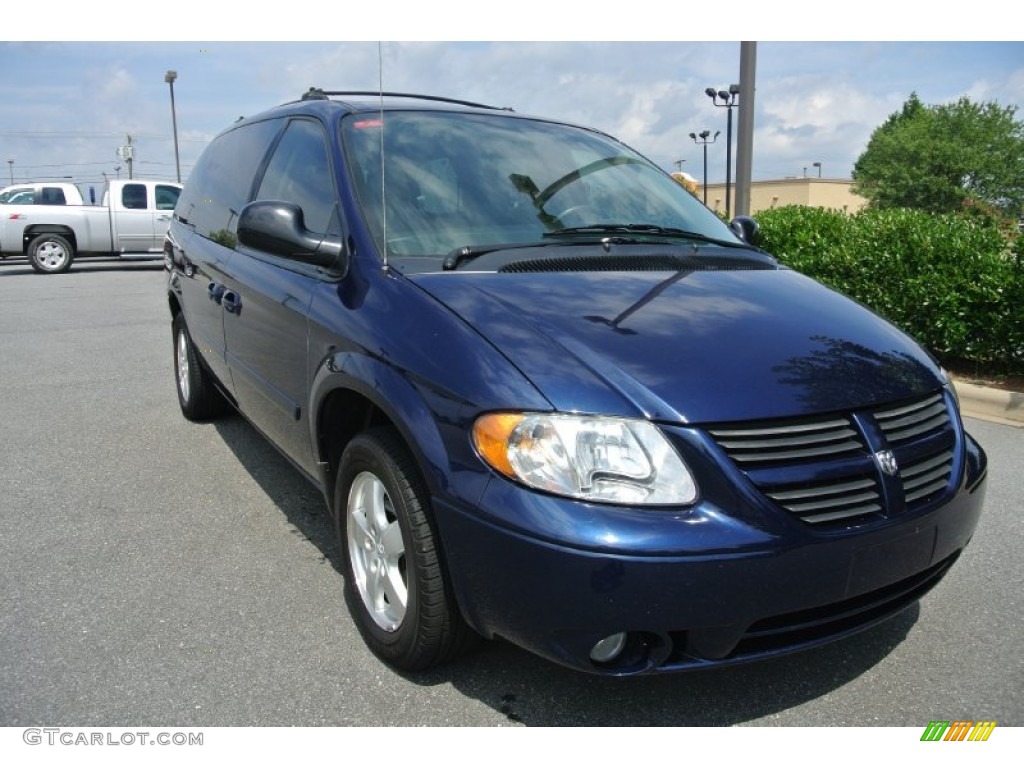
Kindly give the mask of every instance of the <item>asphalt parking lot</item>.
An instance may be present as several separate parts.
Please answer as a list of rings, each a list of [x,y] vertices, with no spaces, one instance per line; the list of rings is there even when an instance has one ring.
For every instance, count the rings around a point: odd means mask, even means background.
[[[240,417],[198,426],[180,417],[172,380],[170,327],[160,264],[80,260],[67,275],[36,276],[23,260],[0,261],[0,563],[0,726],[165,724],[178,726],[391,725],[693,725],[919,726],[937,719],[997,720],[1000,725],[1024,725],[1024,611],[1021,507],[1024,500],[1024,429],[968,419],[968,427],[990,453],[990,477],[986,512],[973,542],[947,578],[915,607],[881,627],[815,651],[756,665],[682,675],[618,680],[595,678],[560,668],[501,642],[490,643],[456,664],[422,676],[399,676],[366,651],[343,604],[338,562],[321,496]]]

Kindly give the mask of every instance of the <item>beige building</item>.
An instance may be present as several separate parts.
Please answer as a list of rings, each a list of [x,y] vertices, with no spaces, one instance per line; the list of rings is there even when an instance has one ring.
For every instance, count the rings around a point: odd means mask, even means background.
[[[799,205],[829,209],[835,209],[850,213],[854,213],[867,205],[867,200],[852,191],[853,181],[844,179],[797,177],[778,180],[752,181],[751,186],[751,215],[759,211],[789,205]],[[708,184],[707,206],[717,212],[725,212],[725,184]],[[703,190],[699,185],[695,193],[700,201],[704,199]],[[731,190],[733,204],[730,210],[735,211],[735,183]]]

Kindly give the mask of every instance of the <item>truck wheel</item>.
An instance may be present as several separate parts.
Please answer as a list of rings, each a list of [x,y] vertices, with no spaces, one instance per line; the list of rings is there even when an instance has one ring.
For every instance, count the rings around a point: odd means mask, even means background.
[[[74,257],[74,249],[68,240],[58,234],[43,234],[33,239],[30,243],[28,250],[28,258],[31,265],[36,272],[43,273],[58,273],[67,271],[71,265]]]
[[[174,350],[174,367],[177,393],[182,414],[191,421],[199,421],[208,420],[220,415],[226,410],[226,402],[214,383],[212,377],[200,360],[187,329],[183,316],[180,312],[174,319],[172,327]]]
[[[387,663],[406,671],[423,670],[449,661],[471,645],[478,636],[465,624],[454,599],[430,513],[427,493],[412,456],[396,432],[390,428],[374,428],[355,437],[347,446],[340,464],[334,498],[338,547],[342,554],[347,603],[362,637],[372,652]]]

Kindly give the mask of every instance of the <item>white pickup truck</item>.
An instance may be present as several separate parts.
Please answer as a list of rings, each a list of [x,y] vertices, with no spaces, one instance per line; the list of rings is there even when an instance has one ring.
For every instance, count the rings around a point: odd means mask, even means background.
[[[0,255],[26,255],[33,268],[39,273],[59,273],[68,269],[76,255],[114,255],[128,259],[162,259],[164,237],[182,186],[171,182],[135,180],[109,181],[100,206],[78,205],[0,205]]]

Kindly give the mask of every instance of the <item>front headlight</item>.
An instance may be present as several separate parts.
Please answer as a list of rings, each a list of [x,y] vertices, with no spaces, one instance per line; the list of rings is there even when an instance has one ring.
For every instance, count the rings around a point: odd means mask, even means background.
[[[477,451],[487,464],[497,471],[530,487],[573,498],[612,503],[638,505],[684,505],[693,503],[698,495],[694,479],[679,456],[660,431],[651,423],[639,420],[543,413],[491,413],[481,417],[474,423],[473,436]]]

